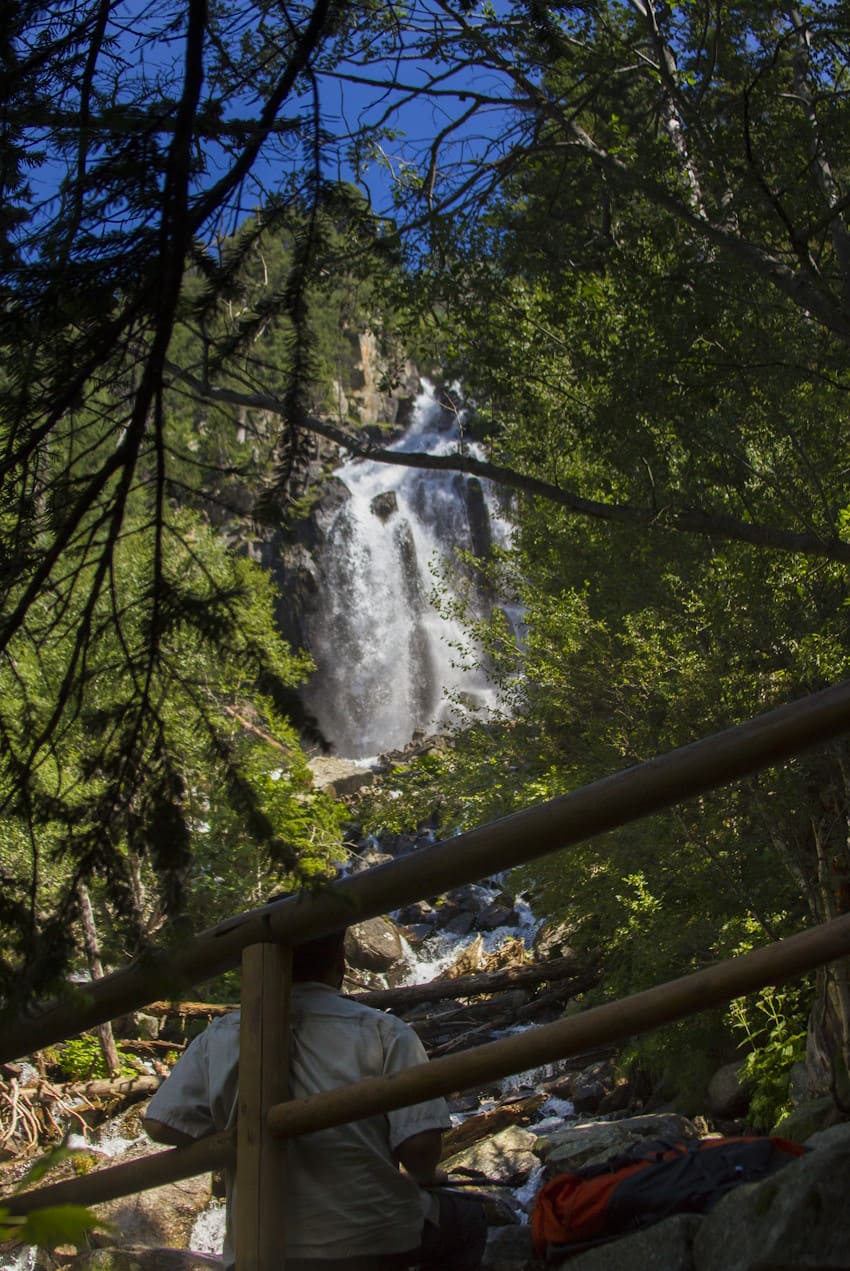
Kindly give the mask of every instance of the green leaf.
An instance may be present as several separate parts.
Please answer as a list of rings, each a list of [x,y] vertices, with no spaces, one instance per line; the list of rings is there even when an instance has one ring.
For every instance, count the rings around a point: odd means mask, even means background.
[[[80,1245],[88,1233],[95,1230],[108,1230],[110,1226],[82,1205],[59,1205],[35,1210],[26,1216],[26,1223],[15,1231],[15,1235],[25,1243],[49,1249],[64,1244]]]

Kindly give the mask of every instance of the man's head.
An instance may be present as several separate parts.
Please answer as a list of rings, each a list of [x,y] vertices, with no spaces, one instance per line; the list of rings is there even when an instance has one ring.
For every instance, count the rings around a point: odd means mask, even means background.
[[[329,984],[335,987],[340,987],[345,971],[344,945],[346,930],[342,929],[293,947],[292,975],[295,982],[316,981]]]
[[[316,981],[327,983],[340,988],[345,971],[344,946],[347,928],[342,928],[323,936],[303,943],[293,948],[292,977],[295,982]],[[290,898],[294,893],[276,892],[265,901],[266,905]]]

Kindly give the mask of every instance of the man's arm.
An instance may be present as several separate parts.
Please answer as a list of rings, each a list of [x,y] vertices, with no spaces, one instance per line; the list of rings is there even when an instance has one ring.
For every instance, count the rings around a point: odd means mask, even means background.
[[[166,1123],[150,1117],[142,1117],[142,1127],[152,1140],[170,1146],[182,1147],[197,1141],[194,1137]]]
[[[436,1186],[445,1184],[448,1177],[445,1172],[437,1168],[442,1150],[442,1133],[438,1128],[420,1132],[403,1141],[397,1148],[397,1157],[404,1169],[422,1186]]]

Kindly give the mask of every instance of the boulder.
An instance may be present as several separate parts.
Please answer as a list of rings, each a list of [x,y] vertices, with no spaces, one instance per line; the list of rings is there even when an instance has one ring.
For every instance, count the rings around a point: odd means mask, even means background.
[[[340,798],[350,795],[374,782],[375,774],[371,769],[347,760],[328,755],[313,756],[307,763],[312,773],[314,787],[327,793],[332,797]]]
[[[492,931],[504,926],[517,926],[519,922],[519,914],[515,908],[510,908],[498,902],[494,902],[478,914],[475,924],[479,930]]]
[[[569,1258],[569,1271],[644,1271],[693,1271],[693,1242],[704,1220],[700,1215],[683,1214],[676,1215],[640,1232],[610,1242]]]
[[[636,1143],[646,1139],[688,1140],[700,1137],[696,1125],[676,1113],[644,1115],[612,1121],[600,1121],[590,1122],[554,1131],[539,1139],[539,1151],[545,1163],[548,1177],[584,1166],[603,1163],[610,1157],[623,1152]]]
[[[413,923],[403,927],[403,933],[410,945],[414,948],[418,948],[426,940],[433,935],[433,927],[427,923]]]
[[[467,911],[459,911],[442,924],[442,929],[449,933],[461,936],[468,935],[475,925],[475,915]]]
[[[379,865],[388,863],[393,859],[389,854],[383,853],[374,849],[369,849],[364,851],[359,855],[352,858],[352,868],[354,872],[359,872],[364,869],[369,869]]]
[[[419,924],[433,921],[435,917],[435,909],[425,901],[417,901],[402,908],[396,915],[397,921],[403,925]]]
[[[348,928],[345,943],[345,956],[351,966],[359,969],[381,972],[389,970],[402,956],[403,952],[400,936],[396,927],[387,917],[376,917],[354,924]]]
[[[134,1016],[134,1030],[132,1035],[137,1039],[146,1040],[155,1040],[159,1038],[161,1023],[161,1018],[142,1012],[136,1012]]]
[[[488,507],[485,499],[481,482],[476,477],[471,477],[466,480],[465,491],[466,509],[473,554],[478,558],[486,558],[492,550],[492,529]]]
[[[541,1271],[545,1264],[534,1256],[532,1247],[530,1229],[526,1226],[503,1226],[490,1229],[482,1264],[483,1271]]]
[[[211,1268],[221,1268],[222,1264],[220,1257],[179,1249],[133,1246],[118,1248],[104,1248],[79,1255],[63,1265],[73,1271],[207,1271]]]
[[[725,1196],[705,1220],[694,1241],[694,1271],[846,1271],[850,1263],[850,1207],[847,1203],[847,1178],[850,1171],[850,1127],[843,1127],[846,1132],[829,1140],[828,1145],[801,1158],[761,1183],[742,1186]]]
[[[380,520],[384,522],[398,510],[398,503],[395,491],[386,491],[378,494],[371,500],[370,507],[371,512]]]
[[[626,1077],[618,1076],[615,1081],[613,1088],[606,1093],[600,1101],[598,1110],[600,1114],[606,1114],[625,1111],[631,1102],[633,1095],[633,1085]]]
[[[842,1122],[816,1132],[805,1142],[805,1146],[811,1149],[824,1150],[841,1147],[850,1141],[850,1122]]]
[[[481,1202],[488,1227],[516,1226],[527,1220],[527,1216],[524,1212],[519,1202],[511,1192],[505,1189],[498,1195],[493,1191],[480,1190],[476,1188],[465,1189],[465,1194],[473,1195]]]
[[[540,1163],[536,1151],[539,1141],[535,1135],[517,1126],[512,1126],[478,1142],[446,1159],[441,1163],[441,1167],[450,1173],[454,1170],[468,1170],[513,1186],[518,1186],[525,1182]]]
[[[210,1176],[206,1174],[93,1206],[95,1214],[119,1232],[123,1241],[135,1246],[167,1246],[173,1249],[184,1249],[189,1245],[191,1233],[198,1215],[205,1209],[211,1199]]]
[[[535,936],[533,944],[534,955],[537,960],[545,960],[561,957],[571,956],[574,952],[571,943],[575,928],[563,921],[548,920],[541,925]]]
[[[578,1112],[593,1112],[597,1110],[605,1096],[612,1092],[618,1082],[618,1075],[614,1064],[609,1058],[592,1063],[578,1073],[573,1080],[570,1098]]]
[[[740,1060],[724,1065],[714,1073],[709,1082],[707,1092],[708,1110],[712,1117],[725,1120],[744,1116],[748,1110],[753,1087],[752,1080],[742,1079],[740,1074],[741,1066]]]
[[[461,909],[477,912],[481,910],[491,903],[491,896],[487,889],[478,884],[467,884],[454,888],[446,894],[446,902]]]
[[[795,1109],[779,1123],[774,1132],[780,1136],[799,1143],[806,1143],[819,1131],[823,1131],[833,1124],[836,1114],[835,1104],[831,1096],[824,1096],[805,1102]]]

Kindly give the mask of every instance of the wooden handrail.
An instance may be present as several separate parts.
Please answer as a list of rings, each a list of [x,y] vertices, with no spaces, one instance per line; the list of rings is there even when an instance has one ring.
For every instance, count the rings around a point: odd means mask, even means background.
[[[825,963],[850,954],[850,914],[749,953],[566,1019],[454,1055],[434,1060],[384,1078],[372,1078],[324,1093],[275,1105],[268,1114],[268,1124],[282,1139],[337,1125],[477,1085],[623,1039],[720,1004],[764,986],[791,979]],[[91,1204],[187,1177],[233,1161],[235,1150],[234,1131],[140,1160],[8,1198],[0,1202],[16,1214],[49,1204]]]
[[[90,1205],[103,1203],[127,1195],[161,1186],[236,1163],[236,1132],[235,1128],[196,1141],[188,1146],[156,1152],[141,1158],[28,1191],[0,1198],[0,1206],[17,1214],[25,1214],[36,1208],[69,1204]]]
[[[0,1061],[6,1062],[142,1006],[155,998],[175,995],[181,988],[236,966],[246,946],[263,942],[298,943],[347,923],[383,913],[404,904],[492,874],[577,843],[782,760],[850,729],[850,680],[564,795],[389,863],[337,881],[316,894],[287,899],[225,921],[182,947],[154,952],[129,967],[86,986],[68,985],[65,993],[35,1016],[8,1022],[0,1040]]]

